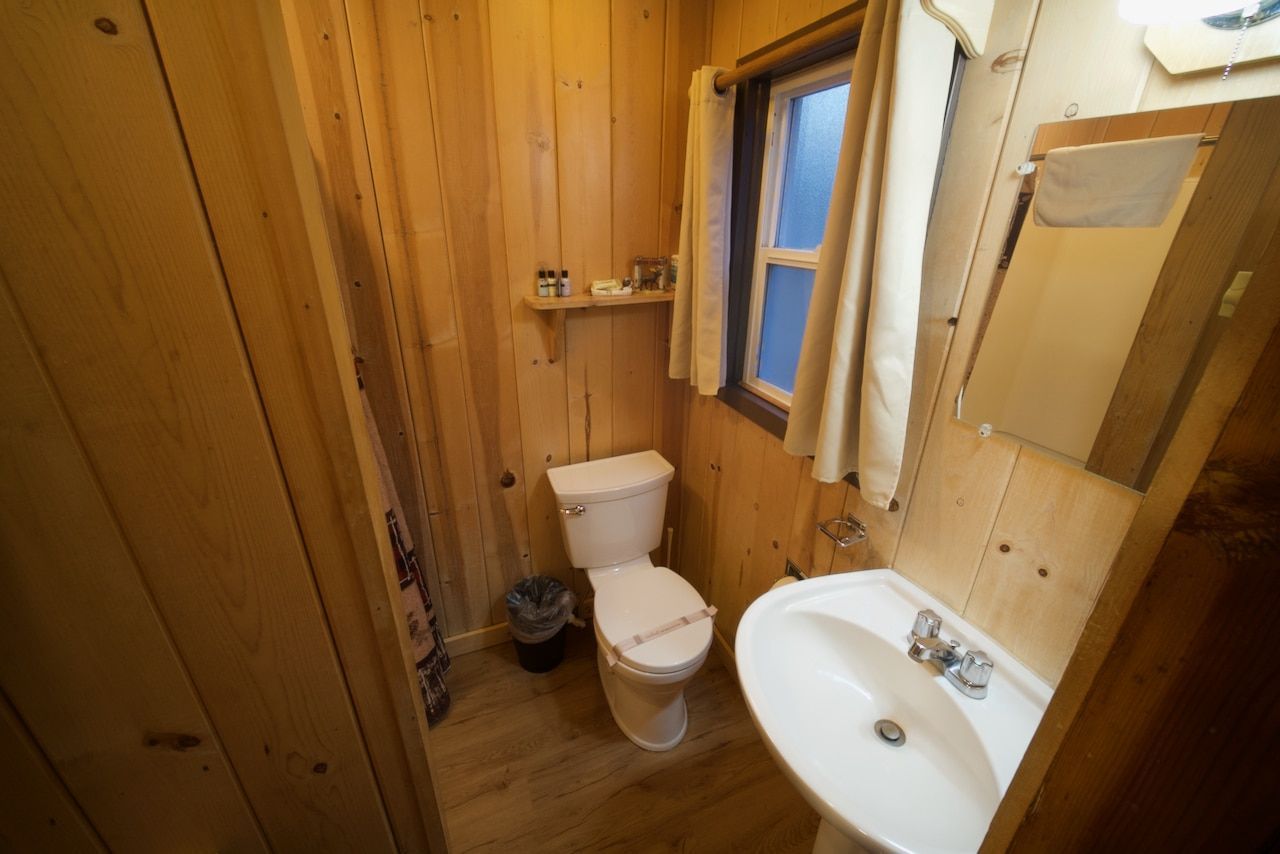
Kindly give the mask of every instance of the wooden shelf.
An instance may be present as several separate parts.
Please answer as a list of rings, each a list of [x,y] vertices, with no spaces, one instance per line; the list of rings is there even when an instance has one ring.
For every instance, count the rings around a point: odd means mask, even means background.
[[[643,291],[624,296],[598,296],[587,293],[581,293],[566,297],[548,297],[524,296],[524,303],[532,309],[540,311],[551,311],[575,308],[588,308],[620,306],[652,303],[671,302],[675,297],[675,290],[664,291]]]

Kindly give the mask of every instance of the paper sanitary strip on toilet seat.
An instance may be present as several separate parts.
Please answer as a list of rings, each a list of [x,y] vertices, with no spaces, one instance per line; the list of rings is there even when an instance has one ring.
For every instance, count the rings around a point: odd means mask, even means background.
[[[683,627],[697,622],[703,619],[713,618],[717,612],[717,608],[712,605],[683,616],[660,626],[634,635],[616,644],[611,648],[605,650],[606,661],[611,669],[617,665],[621,656],[629,650]]]

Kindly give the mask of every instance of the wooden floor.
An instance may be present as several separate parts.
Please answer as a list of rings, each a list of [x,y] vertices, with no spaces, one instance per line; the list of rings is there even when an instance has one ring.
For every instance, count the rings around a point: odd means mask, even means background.
[[[549,674],[534,675],[520,669],[510,643],[456,657],[449,681],[453,704],[448,718],[432,731],[433,765],[454,853],[481,851],[560,852],[599,851],[810,852],[819,819],[779,771],[754,730],[735,679],[713,652],[686,692],[690,721],[685,741],[668,753],[651,753],[634,746],[614,725],[598,680],[592,631],[572,629],[566,661]]]

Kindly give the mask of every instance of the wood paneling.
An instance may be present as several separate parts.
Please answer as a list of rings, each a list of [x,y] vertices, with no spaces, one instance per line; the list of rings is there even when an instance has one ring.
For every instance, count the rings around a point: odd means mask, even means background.
[[[1274,574],[1280,559],[1280,494],[1280,327],[1272,336],[1130,609],[1114,646],[1045,778],[1034,808],[1026,815],[1009,848],[1017,851],[1088,847],[1100,839],[1125,850],[1263,850],[1276,842],[1276,818],[1272,794],[1280,785],[1275,757],[1280,749],[1280,691],[1244,650],[1257,641],[1257,625],[1266,625],[1280,606],[1280,589]]]
[[[0,408],[0,564],[7,568],[0,606],[0,683],[47,757],[108,845],[142,851],[165,851],[189,845],[265,851],[264,839],[185,670],[138,574],[139,570],[16,317],[8,304],[0,306],[0,371],[6,378],[5,405]],[[160,734],[169,734],[162,743],[147,745]],[[188,746],[175,750],[175,737]],[[66,528],[74,520],[74,537]]]
[[[563,328],[563,315],[541,317],[523,301],[530,292],[531,271],[556,263],[560,256],[560,228],[557,198],[557,154],[554,73],[548,46],[551,42],[551,0],[528,0],[524,2],[490,4],[493,75],[503,83],[493,88],[506,244],[507,271],[515,349],[532,570],[572,583],[546,469],[569,463],[569,439],[566,366],[560,353],[547,351],[546,326]]]
[[[612,0],[610,18],[612,189],[612,270],[628,270],[636,255],[657,256],[659,247],[664,70],[664,46],[666,38],[665,4],[636,0]],[[624,454],[653,447],[654,376],[657,364],[653,354],[660,342],[654,319],[666,313],[646,306],[612,308],[613,376],[613,454]]]
[[[445,214],[461,349],[467,420],[472,437],[474,467],[492,623],[505,619],[504,594],[513,583],[530,572],[528,529],[511,319],[511,301],[497,157],[487,6],[484,2],[466,7],[435,0],[424,0],[419,4],[426,24],[423,31],[435,111],[440,178],[445,200]],[[514,485],[501,485],[505,473],[515,475]]]
[[[234,306],[340,661],[345,667],[355,711],[391,813],[397,844],[410,849],[430,848],[428,828],[440,826],[425,758],[425,724],[400,605],[401,594],[380,508],[370,506],[380,494],[351,363],[340,295],[323,221],[321,197],[312,165],[280,13],[270,7],[200,6],[150,0],[149,16]]]
[[[1248,289],[1212,355],[1144,500],[1139,507],[1072,658],[992,824],[983,851],[1005,851],[1027,813],[1039,799],[1044,776],[1057,755],[1066,734],[1089,695],[1096,678],[1114,649],[1122,624],[1136,600],[1184,502],[1267,343],[1280,322],[1280,242],[1275,235],[1255,276],[1272,286]]]
[[[393,295],[379,226],[370,165],[345,7],[343,0],[291,0],[283,5],[295,74],[323,200],[333,256],[350,329],[352,348],[378,428],[420,563],[437,598],[441,587],[437,569],[413,419]],[[442,607],[437,614],[446,633],[449,628]]]
[[[71,854],[94,854],[107,850],[33,740],[5,698],[0,694],[0,766],[6,770],[0,777],[0,847],[7,851],[56,851]]]
[[[452,272],[437,151],[435,120],[421,30],[423,23],[416,0],[381,2],[350,0],[346,8],[379,219],[399,329],[416,440],[423,472],[440,585],[438,603],[451,635],[487,626],[492,620],[471,435],[464,386]]]
[[[614,269],[612,238],[612,209],[610,11],[606,3],[575,0],[553,0],[551,49],[554,65],[558,151],[558,190],[561,230],[562,265],[579,278],[579,287],[589,287],[592,280],[628,274]],[[598,311],[569,311],[564,316],[570,432],[570,460],[576,462],[612,455],[613,380],[612,315]]]
[[[536,0],[457,7],[428,0],[354,1],[332,29],[349,28],[351,57],[341,57],[343,38],[295,48],[295,65],[306,70],[312,147],[330,159],[362,120],[380,235],[355,205],[332,231],[335,245],[382,244],[390,299],[398,338],[439,583],[438,605],[451,635],[463,635],[503,621],[502,597],[514,579],[534,571],[571,580],[584,595],[589,589],[569,568],[545,471],[550,466],[654,447],[677,463],[685,403],[684,387],[666,380],[668,306],[644,305],[536,315],[522,300],[534,292],[536,269],[568,269],[577,293],[596,279],[629,275],[633,256],[674,251],[688,79],[704,57],[709,8],[705,0],[660,3]],[[299,0],[290,13],[294,32],[317,32],[314,8]],[[349,61],[355,87],[334,85]]]
[[[381,510],[372,503],[376,475],[349,362],[349,344],[278,6],[116,2],[85,13],[68,4],[25,8],[4,26],[0,257],[4,326],[6,470],[4,600],[17,610],[2,634],[7,734],[29,732],[28,758],[49,757],[45,772],[26,760],[32,809],[72,828],[75,818],[50,814],[40,773],[55,772],[108,846],[129,850],[296,848],[443,849],[423,748],[425,724],[407,659],[407,635]]]
[[[1066,665],[1111,564],[1114,552],[1098,545],[1121,542],[1142,497],[1116,484],[1095,484],[1079,476],[1078,468],[1051,458],[1028,454],[1014,469],[963,614],[1008,649],[1018,650],[1024,663],[1054,683]]]

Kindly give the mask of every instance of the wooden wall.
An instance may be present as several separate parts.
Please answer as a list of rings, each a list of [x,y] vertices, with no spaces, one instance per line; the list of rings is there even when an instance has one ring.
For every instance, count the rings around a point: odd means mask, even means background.
[[[532,572],[554,575],[586,589],[570,572],[545,471],[553,466],[653,447],[678,463],[685,401],[682,386],[666,379],[669,307],[662,305],[536,313],[522,304],[542,266],[568,269],[577,290],[595,279],[627,275],[634,255],[676,252],[688,80],[706,53],[709,10],[704,0],[508,0],[459,4],[422,0],[291,0],[286,10],[313,150],[329,205],[330,230],[367,380],[384,388],[374,409],[384,432],[403,440],[393,461],[400,490],[413,498],[411,529],[431,558],[436,604],[448,634],[457,638],[504,622],[503,595],[515,580]]]
[[[1280,552],[1280,328],[1275,331],[1161,549],[1122,628],[1115,647],[1070,729],[1037,797],[1008,848],[1015,851],[1091,848],[1104,839],[1117,850],[1262,850],[1274,844],[1278,822],[1270,795],[1280,787],[1280,772],[1274,759],[1280,749],[1280,688],[1259,670],[1253,656],[1241,655],[1280,603],[1280,587],[1275,578]],[[1280,285],[1280,236],[1258,274]]]
[[[680,565],[726,611],[717,628],[731,640],[739,613],[784,570],[781,557],[743,559],[749,543],[720,533],[717,520],[753,515],[761,523],[795,532],[780,551],[802,559],[814,554],[816,572],[892,565],[982,627],[1049,681],[1058,681],[1142,496],[999,437],[980,439],[973,428],[953,419],[954,400],[971,353],[1020,180],[1012,168],[1028,156],[1037,125],[1048,122],[1257,97],[1280,92],[1280,71],[1275,64],[1236,68],[1226,82],[1211,74],[1176,80],[1163,71],[1141,44],[1142,29],[1123,23],[1106,0],[1077,4],[1040,4],[1032,0],[997,0],[987,52],[966,67],[926,250],[915,389],[898,514],[871,511],[850,487],[806,485],[794,460],[781,482],[785,491],[797,477],[796,496],[775,519],[761,520],[756,494],[775,490],[775,481],[744,490],[728,482],[733,468],[776,456],[781,444],[715,401],[691,404],[686,441]],[[794,4],[763,0],[717,0],[713,13],[712,62],[724,64],[780,35]],[[850,510],[870,523],[870,541],[828,564],[824,547],[813,548],[812,523],[839,508]],[[746,477],[763,481],[755,467]]]
[[[0,848],[7,850],[444,850],[424,749],[425,724],[407,664],[407,642],[384,524],[375,507],[371,447],[359,424],[334,271],[323,242],[315,175],[299,168],[306,147],[278,9],[243,4],[104,1],[88,11],[74,3],[4,6],[0,40],[0,457],[0,744],[4,797],[0,797]]]

